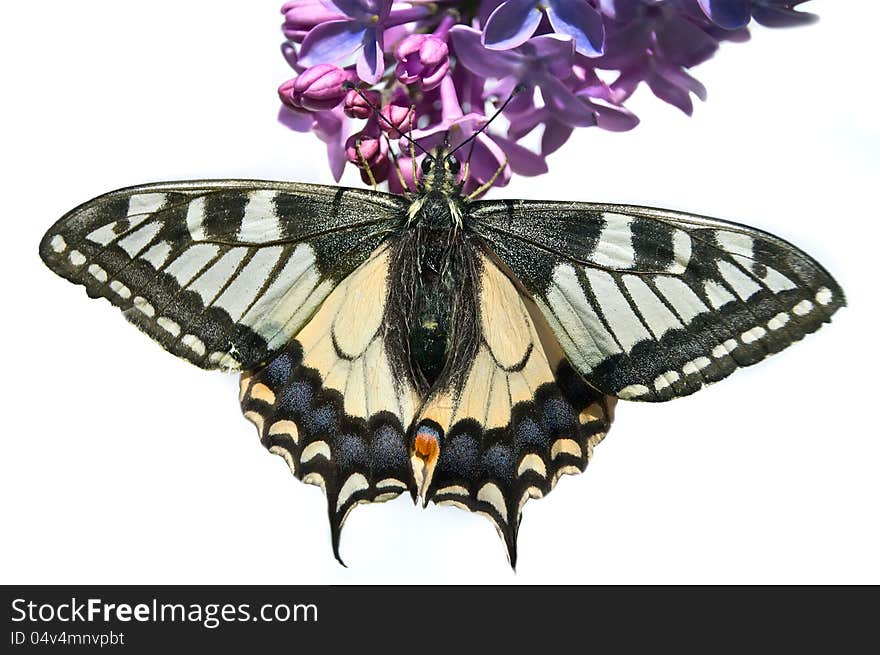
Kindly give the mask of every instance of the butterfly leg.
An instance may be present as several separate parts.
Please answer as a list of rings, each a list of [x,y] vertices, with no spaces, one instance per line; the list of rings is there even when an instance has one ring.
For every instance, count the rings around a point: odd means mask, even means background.
[[[355,149],[362,166],[362,170],[365,172],[374,191],[377,189],[378,185],[377,181],[367,160],[363,154],[361,148],[361,141],[359,138],[355,145]]]
[[[495,182],[508,165],[508,157],[505,155],[504,163],[496,170],[489,180],[469,194],[466,198],[469,201],[473,200],[487,191]]]

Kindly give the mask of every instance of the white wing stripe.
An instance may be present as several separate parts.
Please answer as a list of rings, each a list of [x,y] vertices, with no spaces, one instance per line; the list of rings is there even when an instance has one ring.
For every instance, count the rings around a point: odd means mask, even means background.
[[[605,329],[582,292],[575,270],[571,265],[563,264],[556,267],[553,274],[553,285],[547,293],[547,300],[562,325],[571,337],[581,356],[581,360],[591,368],[601,362],[610,354],[619,353],[620,349],[614,339]],[[592,343],[593,347],[588,346]]]
[[[283,250],[281,246],[260,249],[216,300],[214,305],[225,309],[233,321],[238,321],[247,308],[251,305],[256,294],[262,287],[279,258]]]
[[[617,269],[625,269],[632,268],[635,260],[635,254],[632,242],[631,218],[624,215],[606,212],[603,216],[605,223],[595,249],[592,254],[591,259],[597,265]]]
[[[733,255],[738,255],[746,257],[750,259],[754,257],[754,242],[752,238],[746,234],[739,232],[726,231],[716,230],[715,235],[716,243],[724,250]]]
[[[130,197],[128,208],[128,216],[143,215],[148,215],[154,213],[163,207],[167,200],[167,195],[164,193],[148,193],[144,194],[137,194]]]
[[[201,297],[206,306],[213,302],[217,294],[231,277],[247,253],[247,248],[232,248],[223,255],[218,261],[202,272],[190,286],[190,290],[197,292]]]
[[[684,273],[690,261],[692,250],[692,243],[690,235],[682,230],[676,229],[673,232],[673,260],[667,268],[667,273],[676,275]]]
[[[249,193],[238,235],[240,241],[262,243],[278,240],[283,236],[282,227],[276,213],[274,200],[276,196],[276,192],[272,190],[256,190]]]
[[[601,310],[605,317],[610,329],[614,332],[621,347],[628,352],[640,341],[651,339],[649,334],[610,274],[603,271],[587,268],[585,274]]]
[[[191,201],[188,206],[186,220],[186,224],[191,237],[196,242],[204,240],[206,236],[204,230],[205,206],[206,200],[204,196],[200,196]]]
[[[266,317],[271,316],[283,301],[285,294],[296,294],[294,290],[300,286],[300,279],[308,272],[312,273],[310,282],[305,283],[310,290],[317,282],[317,275],[311,270],[315,262],[314,252],[307,244],[299,244],[288,257],[286,262],[269,287],[260,298],[245,314],[241,320],[243,324],[255,328],[264,338],[274,336],[274,330],[270,335],[255,327]]]
[[[119,241],[118,245],[124,249],[133,258],[154,238],[161,228],[161,223],[148,223]]]
[[[704,291],[712,307],[716,310],[730,302],[737,300],[725,287],[714,280],[708,279],[704,281]]]
[[[733,264],[725,260],[718,260],[717,264],[722,277],[740,298],[741,300],[746,301],[753,295],[762,289],[760,285],[750,278]]]
[[[677,318],[646,284],[643,280],[633,275],[627,275],[622,278],[625,285],[644,320],[653,334],[655,339],[660,339],[668,330],[683,328],[682,324]]]
[[[797,285],[793,281],[774,269],[766,265],[766,274],[761,278],[770,290],[776,293],[797,288]]]
[[[143,254],[142,258],[151,264],[155,270],[159,270],[166,262],[171,252],[172,248],[171,244],[166,241],[162,241],[152,246]]]
[[[710,311],[702,302],[693,290],[681,280],[677,278],[658,276],[654,281],[655,285],[672,306],[684,322],[689,323],[698,315]]]
[[[181,287],[186,286],[201,269],[216,257],[220,250],[218,246],[211,244],[196,244],[185,250],[168,265],[165,272],[173,276]]]

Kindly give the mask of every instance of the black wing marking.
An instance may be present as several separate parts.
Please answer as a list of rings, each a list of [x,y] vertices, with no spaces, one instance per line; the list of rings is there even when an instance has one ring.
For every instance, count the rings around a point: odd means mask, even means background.
[[[588,463],[594,446],[603,439],[612,422],[614,401],[585,384],[582,378],[570,367],[553,337],[542,338],[539,323],[513,282],[485,255],[480,255],[478,283],[480,342],[478,350],[461,383],[435,388],[425,402],[411,431],[415,447],[412,459],[414,478],[425,503],[452,504],[487,516],[494,523],[506,546],[511,565],[515,566],[517,556],[516,541],[523,507],[529,498],[540,498],[550,492],[562,475],[581,473]]]
[[[599,390],[623,399],[661,401],[688,394],[784,348],[817,329],[846,303],[841,288],[817,262],[790,244],[774,236],[743,225],[683,213],[635,206],[559,202],[487,201],[471,204],[472,228],[486,240],[534,298],[573,365]]]
[[[267,360],[301,328],[332,289],[370,254],[404,214],[407,201],[397,196],[361,190],[305,184],[235,180],[160,183],[127,188],[100,196],[67,213],[46,233],[40,245],[40,255],[52,270],[74,283],[83,284],[91,297],[104,297],[123,310],[125,316],[167,350],[203,368],[247,369]]]
[[[389,247],[383,243],[371,256],[333,290],[316,314],[285,348],[263,368],[244,374],[241,383],[241,406],[246,418],[256,425],[265,448],[283,457],[298,479],[321,487],[326,493],[334,554],[339,558],[340,535],[346,516],[359,503],[389,500],[406,490],[415,491],[407,443],[407,429],[422,401],[411,383],[392,374],[384,329],[388,291]]]

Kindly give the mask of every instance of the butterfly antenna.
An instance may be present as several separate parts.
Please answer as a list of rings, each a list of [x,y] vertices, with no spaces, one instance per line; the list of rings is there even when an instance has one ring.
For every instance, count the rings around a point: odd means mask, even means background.
[[[386,124],[397,133],[398,138],[402,137],[407,139],[411,145],[417,148],[423,153],[433,160],[433,156],[416,141],[411,138],[411,130],[409,136],[388,120],[363,92],[350,81],[347,81],[342,84],[342,88],[348,90],[354,90],[358,95],[373,111],[377,118]]]
[[[516,95],[525,91],[527,86],[519,83],[512,91],[509,96],[482,127],[446,155],[447,157],[453,154],[464,146],[475,140],[477,136],[486,130],[489,126],[506,108]]]

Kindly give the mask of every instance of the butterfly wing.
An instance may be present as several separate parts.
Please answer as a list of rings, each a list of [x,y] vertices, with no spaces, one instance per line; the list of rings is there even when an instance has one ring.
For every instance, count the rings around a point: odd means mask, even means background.
[[[604,437],[611,424],[614,402],[586,384],[568,364],[555,339],[548,333],[538,311],[491,258],[490,252],[477,253],[477,290],[480,340],[477,352],[460,382],[433,390],[424,404],[413,430],[415,447],[413,466],[424,500],[453,505],[486,515],[492,520],[505,542],[512,566],[516,561],[516,539],[522,507],[528,499],[546,496],[563,474],[579,473],[586,467],[594,446]]]
[[[472,204],[474,228],[513,272],[537,304],[572,364],[591,385],[606,394],[629,400],[661,401],[688,394],[784,348],[817,329],[846,303],[841,288],[815,260],[782,239],[743,225],[677,212],[635,206],[521,201],[482,201]]]
[[[422,401],[410,381],[392,374],[391,358],[397,355],[386,348],[385,331],[391,244],[386,241],[332,291],[318,311],[281,352],[264,367],[242,377],[241,400],[243,414],[257,426],[262,442],[270,451],[283,457],[298,479],[322,487],[327,497],[334,555],[339,559],[339,540],[344,520],[357,503],[389,500],[414,487],[408,453],[407,430]]]
[[[203,368],[248,369],[263,362],[289,342],[336,285],[357,267],[391,230],[405,210],[406,201],[398,196],[353,189],[305,184],[226,180],[151,184],[114,191],[87,202],[65,215],[44,235],[39,253],[50,269],[74,283],[83,284],[91,297],[104,297],[123,310],[125,316],[167,350]]]

